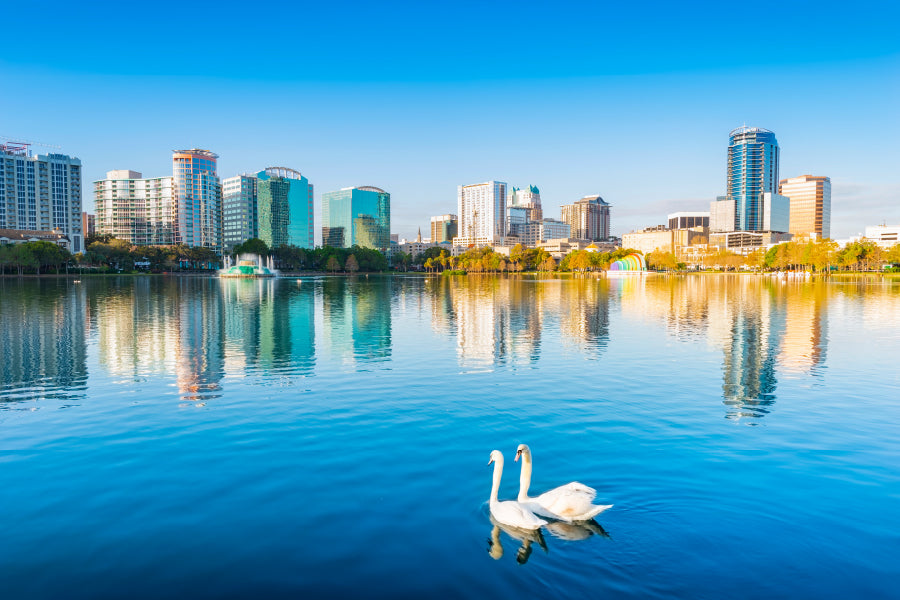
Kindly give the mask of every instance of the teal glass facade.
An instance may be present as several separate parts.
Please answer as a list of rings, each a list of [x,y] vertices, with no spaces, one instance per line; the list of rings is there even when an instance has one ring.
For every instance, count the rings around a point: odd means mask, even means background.
[[[740,127],[730,133],[729,140],[726,191],[727,199],[735,202],[734,231],[759,231],[764,229],[763,219],[764,215],[763,193],[776,193],[779,180],[779,156],[780,150],[774,133],[766,129],[754,127]]]
[[[257,193],[258,237],[272,249],[284,245],[292,245],[309,249],[314,248],[313,225],[314,221],[313,198],[313,186],[298,171],[282,167],[270,167],[257,174]]]
[[[323,214],[322,237],[324,246],[347,248],[357,245],[363,247],[374,248],[388,255],[390,247],[390,194],[379,188],[367,187],[349,188],[323,194]]]

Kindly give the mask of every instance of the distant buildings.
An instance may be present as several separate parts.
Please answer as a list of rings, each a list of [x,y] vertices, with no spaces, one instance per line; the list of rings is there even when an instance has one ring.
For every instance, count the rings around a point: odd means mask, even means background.
[[[774,133],[763,128],[745,126],[733,130],[729,136],[727,167],[726,199],[735,203],[735,218],[733,231],[756,231],[765,230],[763,223],[764,202],[763,194],[767,192],[775,194],[778,190],[780,150]]]
[[[141,172],[126,170],[112,170],[107,173],[106,179],[94,182],[94,197],[96,228],[98,233],[111,235],[134,245],[171,245],[175,243],[176,211],[172,176],[144,179]]]
[[[323,194],[322,201],[322,238],[324,246],[347,248],[357,245],[378,250],[388,255],[390,249],[390,193],[376,187],[364,186],[343,189]]]
[[[82,228],[83,234],[85,238],[92,235],[96,233],[96,222],[95,215],[87,212],[82,212]]]
[[[541,221],[543,217],[540,192],[538,188],[532,184],[526,189],[520,189],[513,187],[508,196],[507,201],[507,206],[512,206],[526,209],[526,219],[530,221]]]
[[[667,215],[669,229],[685,229],[697,227],[710,227],[710,212],[677,212]]]
[[[478,246],[499,244],[507,234],[506,216],[507,198],[507,183],[497,181],[489,181],[484,183],[462,186],[458,187],[459,236],[453,241],[454,245],[463,246],[474,245]]]
[[[703,227],[669,229],[663,226],[648,228],[638,232],[630,232],[622,236],[622,247],[637,250],[646,255],[651,252],[658,251],[678,254],[680,248],[697,244],[706,244],[708,237],[708,229]]]
[[[831,196],[831,183],[829,177],[804,175],[799,177],[780,180],[779,193],[789,198],[790,205],[789,232],[793,234],[799,234],[806,235],[814,233],[820,238],[830,238]]]
[[[610,205],[598,195],[589,195],[571,204],[561,206],[561,220],[569,224],[572,238],[583,239],[594,241],[600,241],[608,239],[610,234]]]
[[[222,194],[221,183],[217,173],[217,155],[209,150],[195,149],[178,150],[173,153],[173,191],[175,198],[175,243],[195,247],[206,247],[220,254],[224,251],[222,212]]]
[[[452,242],[452,239],[458,235],[458,219],[456,214],[447,214],[445,215],[435,216],[431,217],[431,238],[431,243]]]
[[[84,238],[82,220],[82,165],[80,159],[61,154],[31,155],[29,144],[9,143],[0,145],[0,229],[36,232],[51,232],[64,234],[71,242],[69,249],[75,253],[84,251]]]
[[[313,200],[313,186],[299,171],[282,167],[270,167],[257,174],[257,193],[259,232],[258,237],[272,249],[284,245],[291,245],[310,249],[314,247],[313,226],[314,215]]]
[[[865,238],[874,242],[883,248],[889,248],[900,243],[900,226],[867,226],[865,230]]]
[[[224,244],[229,250],[250,239],[259,237],[259,229],[257,195],[257,176],[248,174],[242,174],[237,176],[226,178],[222,180],[223,194],[223,230]]]
[[[558,239],[567,239],[571,237],[571,230],[569,224],[564,222],[552,219],[544,219],[540,221],[528,221],[524,227],[523,232],[520,236],[521,242],[527,247],[535,247],[540,243]]]

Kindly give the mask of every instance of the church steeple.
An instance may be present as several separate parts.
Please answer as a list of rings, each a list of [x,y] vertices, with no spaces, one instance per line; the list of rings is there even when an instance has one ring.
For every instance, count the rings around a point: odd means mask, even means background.
[[[418,232],[417,239],[417,243],[421,243],[422,242],[421,227],[419,227]]]

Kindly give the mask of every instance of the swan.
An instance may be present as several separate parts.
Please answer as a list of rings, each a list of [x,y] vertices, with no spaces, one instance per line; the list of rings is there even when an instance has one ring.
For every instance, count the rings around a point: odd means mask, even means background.
[[[490,513],[500,524],[527,530],[534,530],[546,525],[546,521],[535,516],[532,512],[515,501],[499,501],[498,496],[504,461],[502,454],[499,450],[493,450],[490,455],[489,465],[494,462],[493,482],[489,499]]]
[[[518,502],[532,512],[538,515],[567,522],[587,521],[614,505],[597,505],[591,504],[596,495],[596,490],[578,482],[573,482],[558,487],[533,498],[528,497],[528,490],[531,481],[532,465],[531,451],[527,445],[521,443],[517,449],[515,461],[522,457]]]

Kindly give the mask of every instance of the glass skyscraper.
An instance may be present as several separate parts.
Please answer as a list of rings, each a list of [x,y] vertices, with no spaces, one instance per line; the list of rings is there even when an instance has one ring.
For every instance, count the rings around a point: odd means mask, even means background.
[[[322,231],[323,245],[333,247],[348,248],[355,245],[376,249],[388,255],[390,248],[390,194],[377,187],[364,186],[343,189],[323,194],[322,201]]]
[[[192,247],[199,246],[210,248],[221,254],[223,250],[222,191],[217,171],[217,155],[207,150],[197,149],[175,151],[173,155],[173,170],[175,205],[175,241]]]
[[[258,237],[257,190],[257,177],[247,174],[222,179],[223,194],[223,228],[224,244],[229,251],[237,245],[241,244],[249,239]]]
[[[726,200],[734,202],[734,231],[759,231],[764,229],[763,219],[764,215],[763,198],[764,193],[778,194],[779,170],[779,156],[780,150],[774,133],[763,128],[743,126],[732,131],[729,137],[727,171]]]
[[[314,214],[313,209],[313,186],[296,170],[283,167],[269,167],[257,174],[257,211],[259,223],[259,238],[271,248],[289,244],[310,249],[314,246],[313,231]]]

